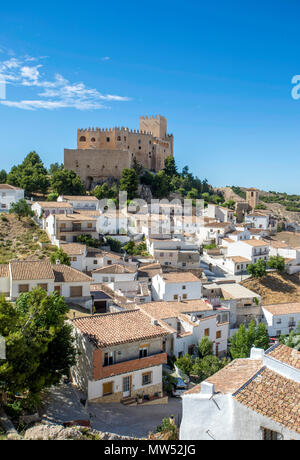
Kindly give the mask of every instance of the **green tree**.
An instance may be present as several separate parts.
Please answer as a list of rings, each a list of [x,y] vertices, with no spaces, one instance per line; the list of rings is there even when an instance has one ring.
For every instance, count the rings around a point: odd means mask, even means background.
[[[266,263],[264,260],[260,259],[254,264],[249,264],[247,268],[247,272],[255,278],[260,278],[266,275]]]
[[[58,260],[60,263],[61,264],[69,266],[71,265],[71,260],[68,254],[65,253],[62,248],[58,248],[55,252],[51,253],[50,260],[51,264],[56,264]]]
[[[278,270],[279,272],[283,273],[285,270],[285,261],[283,257],[279,256],[271,256],[268,261],[267,264],[269,268]]]
[[[160,170],[155,176],[153,182],[152,189],[153,197],[157,199],[167,198],[169,196],[170,188],[169,178],[166,174],[164,170]]]
[[[233,359],[242,358],[248,358],[252,347],[259,348],[266,350],[269,346],[270,341],[268,335],[267,328],[264,323],[261,323],[257,326],[255,326],[255,322],[252,320],[249,325],[248,331],[245,326],[246,325],[241,325],[236,333],[231,337],[230,342],[231,345],[230,350],[231,355]]]
[[[131,200],[135,198],[136,198],[137,194],[138,184],[138,176],[134,168],[124,168],[122,172],[122,176],[120,182],[120,190],[123,191],[127,191],[128,199]]]
[[[165,165],[164,170],[165,174],[171,178],[174,176],[178,176],[178,173],[174,157],[172,156],[168,156],[165,160]]]
[[[1,170],[0,171],[0,183],[2,184],[6,183],[7,179],[7,174],[5,170],[3,169]]]
[[[13,167],[7,177],[8,184],[16,186],[24,189],[27,194],[32,194],[30,193],[37,192],[46,193],[49,186],[49,182],[46,169],[43,164],[38,154],[33,151],[28,154],[20,165]]]
[[[203,381],[217,372],[227,365],[228,365],[229,361],[224,358],[221,360],[216,356],[211,354],[201,358],[196,358],[193,365],[191,373],[199,377],[200,381]]]
[[[13,397],[17,393],[25,395],[29,392],[36,395],[44,388],[58,384],[63,376],[67,375],[71,366],[75,364],[76,354],[71,326],[64,321],[68,309],[63,298],[56,293],[49,294],[40,288],[23,294],[18,298],[15,308],[2,297],[0,301],[0,333],[6,340],[6,360],[0,362],[0,389]]]
[[[81,180],[77,174],[73,171],[64,169],[63,170],[59,170],[54,173],[51,178],[50,182],[53,192],[57,193],[60,195],[66,194],[73,195],[85,195],[85,188]]]
[[[122,243],[118,240],[109,236],[106,236],[106,240],[110,247],[111,251],[115,252],[120,253],[122,248]]]
[[[50,192],[52,193],[49,193],[47,197],[47,201],[57,201],[57,199],[59,195],[59,194],[55,192]]]
[[[207,336],[203,336],[199,342],[198,345],[198,354],[200,358],[204,358],[205,356],[212,355],[213,353],[213,342],[211,342]]]
[[[22,199],[15,203],[12,203],[10,208],[9,213],[13,214],[12,213],[17,215],[18,216],[18,220],[21,220],[22,217],[32,217],[34,216],[34,212],[32,210],[30,206],[25,199]]]
[[[175,365],[185,374],[189,376],[192,371],[194,361],[192,356],[188,354],[186,354],[181,357],[177,358],[177,360],[175,361]]]
[[[58,162],[51,164],[49,168],[49,174],[52,175],[56,172],[60,170],[64,170],[64,166],[63,164],[59,164]]]

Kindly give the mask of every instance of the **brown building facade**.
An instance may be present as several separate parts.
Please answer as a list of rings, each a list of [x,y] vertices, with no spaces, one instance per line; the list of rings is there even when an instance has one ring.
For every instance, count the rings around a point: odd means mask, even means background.
[[[131,167],[134,159],[144,167],[157,172],[164,168],[164,163],[166,158],[173,155],[173,135],[167,135],[167,118],[160,116],[140,117],[140,130],[135,130],[116,127],[112,129],[91,128],[87,129],[79,129],[77,132],[77,149],[65,149],[64,154],[64,164],[66,169],[73,170],[77,173],[88,189],[92,184],[112,176],[120,179],[123,169]]]

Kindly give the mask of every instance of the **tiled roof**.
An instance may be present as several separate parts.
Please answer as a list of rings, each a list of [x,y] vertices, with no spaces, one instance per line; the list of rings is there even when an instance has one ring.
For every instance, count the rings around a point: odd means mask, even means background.
[[[263,305],[263,308],[269,312],[274,315],[283,315],[287,314],[300,313],[300,303],[283,303],[281,304]]]
[[[300,352],[295,349],[289,347],[285,345],[279,344],[277,344],[266,351],[266,355],[271,357],[291,366],[296,368],[296,369],[300,370]]]
[[[10,264],[12,276],[12,280],[18,281],[25,280],[23,281],[32,280],[46,280],[54,279],[54,275],[53,272],[52,267],[49,261],[11,261]]]
[[[88,336],[95,344],[98,348],[102,348],[115,345],[160,337],[168,335],[168,331],[161,326],[152,324],[149,318],[142,312],[138,310],[132,311],[125,311],[111,314],[97,315],[75,319],[72,322],[74,326],[80,330],[83,334]]]
[[[98,201],[98,199],[94,196],[75,196],[63,195],[63,199],[70,201]]]
[[[251,410],[277,422],[290,430],[300,433],[300,383],[286,378],[265,367],[260,373],[243,388],[234,395],[234,399]]]
[[[175,283],[196,282],[200,282],[200,279],[196,277],[193,273],[189,272],[171,272],[169,273],[165,273],[161,276],[165,283]]]
[[[136,271],[136,269],[135,268],[119,264],[114,264],[112,265],[108,265],[100,268],[93,271],[93,273],[97,273],[102,274],[100,273],[109,274],[122,274],[135,273]]]
[[[96,221],[98,217],[78,213],[74,213],[72,214],[66,214],[68,215],[62,214],[56,214],[55,217],[56,220],[65,221],[70,221],[74,222],[79,221],[87,221],[85,222]]]
[[[250,245],[254,247],[268,246],[268,244],[260,240],[254,239],[250,239],[252,240],[243,240],[242,242],[246,244]]]
[[[200,312],[213,310],[213,307],[209,304],[200,299],[198,300],[174,301],[156,301],[138,305],[139,308],[152,317],[156,319],[164,319],[177,317],[180,314],[196,312]]]
[[[55,277],[55,282],[93,282],[92,278],[85,274],[71,267],[64,265],[60,264],[62,265],[53,265],[52,267]]]
[[[7,277],[5,278],[9,277],[9,265],[7,264],[0,264],[0,278]]]
[[[227,256],[227,259],[231,259],[236,263],[251,263],[251,260],[241,256]]]
[[[254,376],[262,367],[262,360],[242,359],[236,359],[230,363],[225,367],[204,381],[215,385],[214,386],[215,392],[219,392],[225,394],[233,394]],[[189,394],[200,393],[201,389],[201,384],[200,384],[189,390],[184,394]]]
[[[229,222],[212,222],[204,225],[205,227],[214,228],[225,228],[231,225],[231,223]]]
[[[24,190],[18,187],[7,184],[0,184],[0,190]]]
[[[60,249],[62,249],[66,254],[71,255],[81,255],[85,253],[86,246],[84,244],[76,243],[66,243],[60,245]]]
[[[35,202],[43,208],[65,208],[72,209],[72,207],[70,203],[64,202],[48,201],[45,201],[41,202]]]

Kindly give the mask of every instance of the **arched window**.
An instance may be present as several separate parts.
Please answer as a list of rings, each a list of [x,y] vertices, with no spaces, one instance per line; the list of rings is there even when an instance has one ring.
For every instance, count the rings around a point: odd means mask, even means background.
[[[80,138],[80,142],[86,142],[86,137],[85,136],[81,136]]]
[[[91,138],[91,142],[96,142],[96,140],[93,136],[93,138]]]
[[[117,139],[117,141],[121,141],[121,136],[118,136]]]

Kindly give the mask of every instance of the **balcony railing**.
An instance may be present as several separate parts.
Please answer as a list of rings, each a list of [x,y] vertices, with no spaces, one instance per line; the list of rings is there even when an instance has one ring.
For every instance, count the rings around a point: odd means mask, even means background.
[[[132,372],[136,370],[168,363],[167,362],[167,354],[162,352],[158,352],[160,353],[150,355],[146,357],[142,358],[132,359],[122,361],[115,364],[104,366],[100,369],[100,378],[105,378],[123,373],[127,373]]]
[[[79,229],[73,228],[60,228],[59,231],[63,233],[80,233],[95,232],[97,231],[96,228],[92,227],[94,228],[83,228]]]

